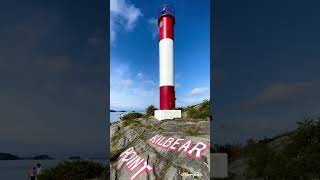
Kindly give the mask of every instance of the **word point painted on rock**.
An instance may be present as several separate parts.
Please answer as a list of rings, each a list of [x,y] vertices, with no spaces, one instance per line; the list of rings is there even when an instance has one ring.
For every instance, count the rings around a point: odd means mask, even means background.
[[[138,168],[139,166],[143,166],[130,178],[130,180],[134,180],[140,175],[144,172],[150,172],[152,171],[152,167],[148,165],[146,160],[145,160],[140,156],[138,154],[134,149],[133,146],[122,153],[119,157],[121,158],[120,161],[125,162],[125,164],[129,171],[132,172]]]

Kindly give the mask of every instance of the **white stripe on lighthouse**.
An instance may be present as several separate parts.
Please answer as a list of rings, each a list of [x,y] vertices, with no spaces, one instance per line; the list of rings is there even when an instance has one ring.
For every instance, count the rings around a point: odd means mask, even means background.
[[[168,38],[164,38],[166,39],[162,39],[159,43],[159,50],[160,66],[159,64],[160,72],[160,86],[173,86],[174,84],[174,77],[173,73],[174,69],[173,58],[173,40]]]

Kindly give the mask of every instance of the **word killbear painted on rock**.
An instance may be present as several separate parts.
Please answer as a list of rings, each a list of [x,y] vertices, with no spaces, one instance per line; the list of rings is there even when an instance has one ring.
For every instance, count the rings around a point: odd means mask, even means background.
[[[126,162],[125,164],[127,168],[128,168],[130,172],[133,172],[137,167],[142,166],[130,179],[130,180],[134,180],[140,175],[144,172],[150,172],[152,171],[152,167],[148,165],[146,160],[145,160],[141,157],[138,154],[134,149],[135,148],[131,147],[121,154],[120,157],[122,162]]]
[[[193,157],[194,152],[195,154],[195,158],[196,160],[200,160],[203,154],[203,151],[209,147],[208,143],[199,142],[194,146],[192,147],[193,144],[191,140],[186,141],[183,145],[183,142],[186,140],[178,138],[176,139],[170,137],[166,139],[166,137],[160,135],[156,135],[150,139],[149,142],[149,143],[158,145],[159,147],[168,149],[169,150],[175,151],[179,152],[184,151],[187,156]]]

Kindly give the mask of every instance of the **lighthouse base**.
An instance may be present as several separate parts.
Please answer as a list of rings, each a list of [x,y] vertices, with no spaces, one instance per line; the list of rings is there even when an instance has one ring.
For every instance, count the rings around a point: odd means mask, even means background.
[[[181,110],[155,110],[154,115],[155,118],[160,121],[162,120],[169,119],[181,118]]]

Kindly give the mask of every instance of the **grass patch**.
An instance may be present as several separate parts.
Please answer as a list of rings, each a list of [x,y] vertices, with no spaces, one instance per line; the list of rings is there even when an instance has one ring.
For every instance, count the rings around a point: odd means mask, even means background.
[[[204,100],[203,102],[197,105],[185,108],[185,110],[183,110],[187,112],[187,116],[190,118],[196,119],[200,119],[209,118],[211,114],[211,104],[209,100]]]
[[[121,120],[126,121],[128,121],[140,118],[144,115],[143,114],[136,112],[131,112],[127,114],[122,117]]]
[[[153,125],[140,122],[142,121],[137,120],[133,120],[129,123],[131,124],[127,124],[132,128],[137,127],[141,128],[145,128],[151,131],[164,130],[163,128],[158,125]]]
[[[130,112],[132,113],[129,113],[125,115],[121,118],[121,122],[122,121],[124,126],[133,125],[138,123],[142,123],[140,122],[138,122],[137,119],[143,117],[143,114],[135,112]]]
[[[113,135],[112,137],[111,144],[110,156],[112,157],[117,153],[117,149],[116,146],[118,143],[122,135],[121,131],[119,130],[117,130]]]

